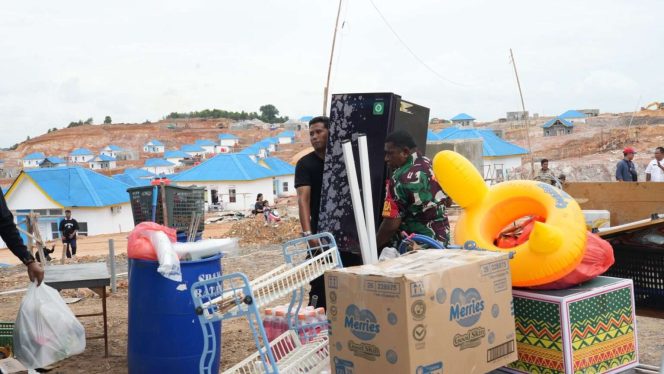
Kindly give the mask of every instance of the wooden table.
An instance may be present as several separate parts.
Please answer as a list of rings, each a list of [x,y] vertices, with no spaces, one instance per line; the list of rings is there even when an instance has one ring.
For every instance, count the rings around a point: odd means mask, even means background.
[[[103,322],[104,334],[101,336],[88,337],[87,339],[104,339],[105,351],[105,357],[108,357],[108,340],[107,317],[106,294],[106,286],[110,286],[110,275],[106,263],[86,263],[84,264],[56,265],[46,266],[45,272],[44,282],[57,290],[83,288],[88,288],[95,292],[101,297],[102,303],[102,313],[97,313],[76,315],[76,317],[80,317],[103,316]]]

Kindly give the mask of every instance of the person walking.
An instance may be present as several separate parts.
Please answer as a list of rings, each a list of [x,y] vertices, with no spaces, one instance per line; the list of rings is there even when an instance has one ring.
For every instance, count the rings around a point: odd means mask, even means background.
[[[67,258],[76,258],[77,244],[77,236],[79,229],[79,225],[77,221],[71,217],[71,211],[66,209],[65,214],[65,219],[61,220],[59,225],[59,229],[61,236],[63,245],[67,246],[66,255]]]

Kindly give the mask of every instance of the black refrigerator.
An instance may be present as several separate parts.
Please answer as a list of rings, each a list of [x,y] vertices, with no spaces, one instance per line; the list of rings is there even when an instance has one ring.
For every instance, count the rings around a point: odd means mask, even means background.
[[[384,144],[387,135],[396,130],[406,130],[412,135],[421,153],[426,151],[426,139],[430,109],[404,100],[398,95],[391,93],[362,93],[360,94],[332,94],[330,113],[330,132],[325,161],[319,220],[319,232],[328,232],[333,235],[340,250],[360,253],[360,249],[347,176],[343,157],[342,142],[351,139],[353,146],[360,188],[361,184],[357,138],[359,134],[366,134],[368,146],[372,194],[376,229],[380,223],[385,193],[386,181],[389,175],[384,159]]]

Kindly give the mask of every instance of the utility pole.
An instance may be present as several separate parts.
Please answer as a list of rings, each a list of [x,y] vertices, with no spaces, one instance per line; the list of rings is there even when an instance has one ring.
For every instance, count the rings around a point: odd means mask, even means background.
[[[535,174],[533,159],[530,136],[529,131],[529,116],[525,116],[525,127],[527,143],[530,160],[531,171],[533,178]],[[512,50],[510,47],[510,54],[511,62],[513,66],[514,70],[519,91],[522,108],[524,115],[526,111],[519,78],[515,61]]]
[[[340,14],[342,4],[342,0],[339,0],[338,10],[334,29],[332,45],[330,57],[326,84],[324,88],[323,114],[323,115],[327,115],[327,103],[329,91],[329,86],[330,82],[332,65],[337,33]]]

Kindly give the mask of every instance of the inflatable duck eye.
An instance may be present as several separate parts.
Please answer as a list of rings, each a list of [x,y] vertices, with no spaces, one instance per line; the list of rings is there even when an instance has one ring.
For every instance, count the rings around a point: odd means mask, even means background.
[[[478,246],[492,251],[515,252],[514,259],[510,261],[513,285],[519,287],[537,286],[555,281],[570,273],[581,261],[585,252],[586,238],[586,229],[583,214],[577,202],[563,191],[545,183],[525,180],[506,181],[489,187],[469,160],[453,151],[441,151],[433,158],[433,170],[436,178],[445,192],[464,209],[455,227],[455,241],[461,243],[471,240],[476,242]],[[506,226],[517,220],[527,216],[539,216],[544,218],[544,222],[536,222],[528,240],[514,248],[505,249],[495,246],[494,240]]]

